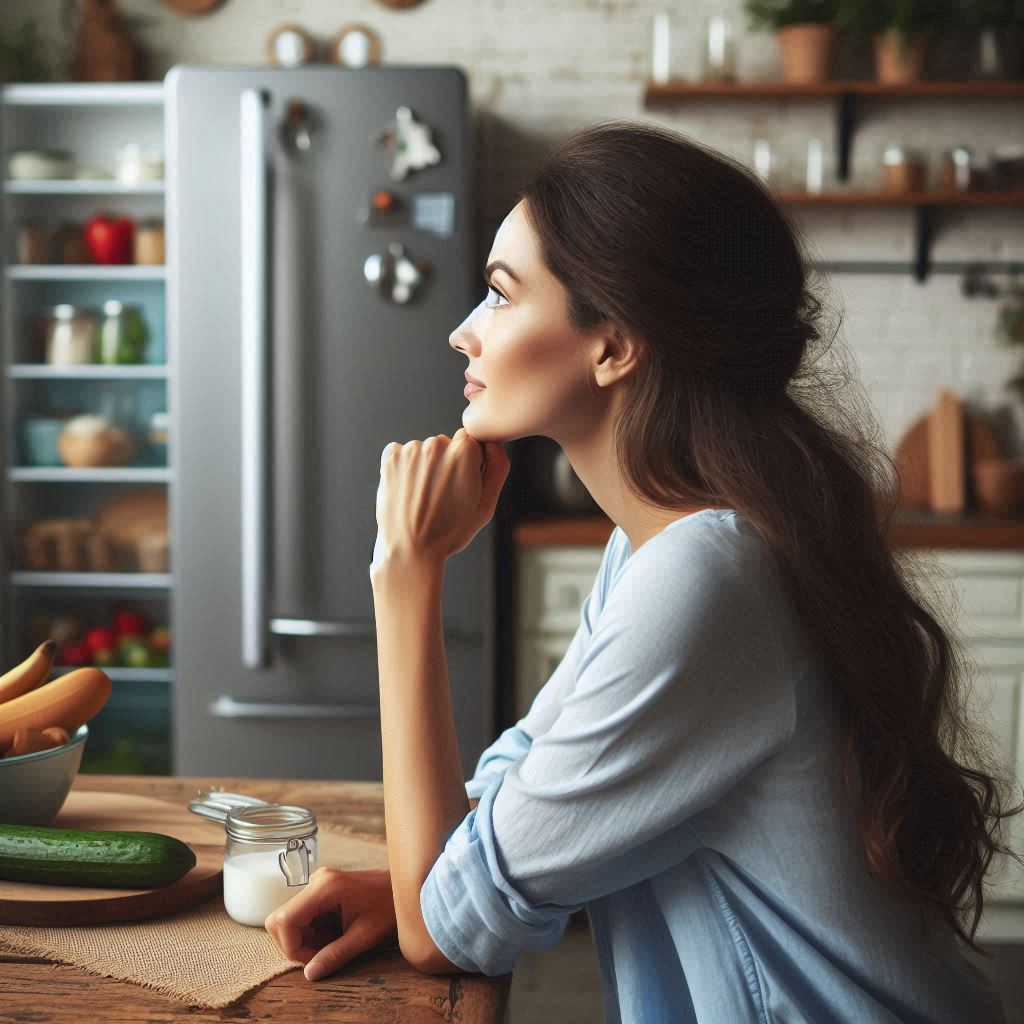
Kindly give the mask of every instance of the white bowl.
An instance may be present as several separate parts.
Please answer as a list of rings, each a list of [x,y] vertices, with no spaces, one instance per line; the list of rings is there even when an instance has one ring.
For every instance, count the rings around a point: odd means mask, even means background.
[[[50,825],[63,805],[77,774],[88,732],[84,723],[71,738],[67,744],[36,753],[0,758],[0,824]]]

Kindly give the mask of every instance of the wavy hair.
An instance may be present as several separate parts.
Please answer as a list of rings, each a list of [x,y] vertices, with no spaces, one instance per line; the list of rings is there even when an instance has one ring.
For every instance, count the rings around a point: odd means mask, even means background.
[[[833,346],[842,319],[809,282],[807,246],[794,223],[756,176],[736,161],[683,135],[650,123],[612,121],[584,129],[557,146],[518,194],[540,242],[543,262],[567,290],[567,319],[581,332],[603,324],[639,339],[642,352],[615,427],[615,450],[628,487],[640,500],[666,508],[716,506],[734,508],[753,523],[772,551],[808,637],[836,687],[843,720],[843,781],[870,868],[892,892],[939,913],[972,949],[986,891],[986,874],[995,853],[1018,858],[1003,841],[1003,820],[1024,810],[1024,805],[1007,806],[1009,780],[1001,775],[990,735],[971,706],[970,661],[939,607],[949,604],[913,554],[890,543],[900,500],[899,476],[864,390]]]

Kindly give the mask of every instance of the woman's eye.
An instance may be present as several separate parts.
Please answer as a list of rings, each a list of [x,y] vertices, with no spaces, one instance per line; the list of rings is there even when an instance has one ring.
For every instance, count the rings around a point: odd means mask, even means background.
[[[493,295],[500,299],[504,300],[504,304],[508,304],[508,300],[491,285],[488,285],[488,293],[484,304],[490,308],[500,308],[499,304],[488,301],[491,297]]]

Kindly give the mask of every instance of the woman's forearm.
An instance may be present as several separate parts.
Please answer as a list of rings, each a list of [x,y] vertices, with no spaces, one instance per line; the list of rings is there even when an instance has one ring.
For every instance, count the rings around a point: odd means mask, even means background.
[[[442,598],[444,565],[426,561],[392,561],[378,568],[372,576],[377,632],[385,815],[388,855],[400,944],[407,957],[428,947],[429,936],[424,925],[419,898],[421,887],[451,834],[469,812],[453,715],[442,625]]]

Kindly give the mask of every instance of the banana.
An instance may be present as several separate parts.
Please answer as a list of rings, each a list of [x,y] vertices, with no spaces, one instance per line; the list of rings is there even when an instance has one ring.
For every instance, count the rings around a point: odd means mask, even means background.
[[[27,693],[43,683],[49,675],[57,649],[57,644],[52,638],[42,644],[27,658],[23,662],[0,677],[0,704]]]

